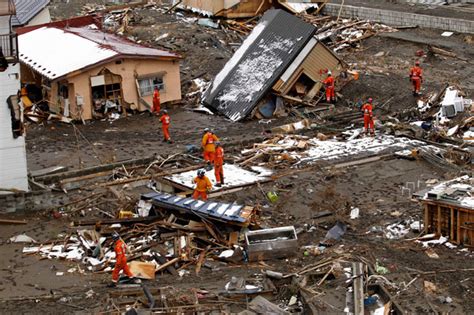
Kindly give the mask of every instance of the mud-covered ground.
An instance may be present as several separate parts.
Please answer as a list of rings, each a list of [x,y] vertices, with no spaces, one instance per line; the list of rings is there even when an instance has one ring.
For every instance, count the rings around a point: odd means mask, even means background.
[[[472,252],[442,247],[434,248],[440,259],[429,258],[421,246],[411,241],[388,240],[379,232],[379,227],[411,218],[419,221],[422,217],[421,207],[400,190],[408,182],[420,183],[421,188],[431,179],[442,180],[453,176],[420,161],[392,159],[361,166],[335,170],[315,170],[290,176],[262,185],[263,191],[275,190],[281,195],[277,204],[268,204],[260,190],[251,188],[223,197],[240,203],[265,205],[263,213],[264,225],[272,227],[290,225],[303,228],[307,225],[316,227],[315,231],[299,234],[299,246],[317,245],[337,219],[345,221],[349,228],[343,239],[320,256],[304,256],[301,250],[295,258],[284,261],[267,261],[270,269],[290,273],[325,257],[349,253],[373,261],[377,260],[391,271],[385,276],[395,284],[409,283],[414,277],[413,271],[429,271],[471,268]],[[173,144],[163,144],[158,119],[145,113],[113,121],[91,121],[84,125],[49,123],[28,126],[27,146],[29,170],[35,170],[60,165],[76,168],[132,158],[149,156],[155,153],[164,155],[185,151],[188,144],[198,145],[203,127],[212,127],[221,138],[230,157],[248,144],[265,136],[265,131],[271,127],[299,120],[295,117],[275,119],[268,125],[255,120],[233,123],[222,117],[195,113],[190,110],[194,105],[185,98],[183,104],[170,108]],[[352,81],[339,91],[343,96],[336,105],[340,108],[370,97],[374,98],[377,116],[382,120],[389,116],[396,116],[396,112],[416,106],[408,79],[408,70],[418,50],[428,51],[428,44],[451,50],[469,62],[458,59],[429,55],[421,60],[425,73],[424,94],[437,91],[445,82],[456,83],[471,98],[474,94],[474,68],[471,61],[474,56],[474,46],[465,42],[463,34],[455,34],[448,40],[440,36],[441,31],[414,29],[392,34],[372,37],[362,42],[361,47],[341,52],[342,58],[361,74],[359,80]],[[110,274],[68,273],[69,268],[77,268],[76,264],[63,261],[40,260],[37,256],[26,256],[21,253],[23,246],[6,242],[11,236],[24,232],[31,237],[45,241],[70,230],[68,218],[55,219],[47,213],[27,216],[28,224],[23,226],[2,226],[0,232],[0,313],[25,314],[60,314],[78,311],[92,312],[103,305]],[[143,24],[132,25],[130,32],[157,47],[169,46],[178,49],[185,57],[182,64],[183,82],[197,76],[212,78],[231,55],[231,47],[224,44],[225,50],[208,38],[229,39],[221,30],[214,30],[176,20],[176,16],[142,10],[140,17]],[[416,280],[406,291],[391,290],[395,300],[411,313],[432,313],[432,307],[455,314],[474,313],[473,272],[455,272],[426,275]],[[204,268],[198,276],[191,275],[178,279],[170,275],[159,276],[153,286],[197,287],[210,290],[221,290],[232,276],[247,276],[260,271],[260,267],[255,265],[222,267],[218,272]],[[337,215],[321,220],[313,219],[314,215],[323,210],[333,210]],[[434,282],[439,290],[435,293],[426,293],[423,287],[423,280]],[[360,207],[360,219],[348,220],[349,207]],[[439,296],[452,297],[453,303],[441,304]],[[155,37],[169,33],[164,42],[154,41]],[[53,3],[57,11],[65,7],[61,4]],[[57,276],[56,271],[64,271],[64,276]],[[328,289],[336,284],[328,281]],[[377,105],[385,104],[383,109],[377,109]],[[375,57],[380,52],[384,52],[383,56]]]

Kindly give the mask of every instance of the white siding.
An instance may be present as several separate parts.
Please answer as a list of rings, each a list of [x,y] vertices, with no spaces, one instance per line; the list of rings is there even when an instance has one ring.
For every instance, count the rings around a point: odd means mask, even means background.
[[[50,14],[49,9],[50,8],[46,7],[41,11],[28,22],[26,26],[30,26],[43,24],[51,22],[51,18]]]
[[[10,33],[9,20],[9,16],[0,16],[0,34],[8,34]]]
[[[8,69],[4,72],[0,72],[0,163],[0,188],[4,188],[8,189],[13,188],[28,191],[27,171],[26,158],[25,141],[24,137],[13,138],[11,127],[11,116],[7,101],[8,97],[17,93],[20,88],[20,67],[18,63],[15,65],[9,65]],[[9,19],[4,17],[0,17],[0,34],[9,34]]]

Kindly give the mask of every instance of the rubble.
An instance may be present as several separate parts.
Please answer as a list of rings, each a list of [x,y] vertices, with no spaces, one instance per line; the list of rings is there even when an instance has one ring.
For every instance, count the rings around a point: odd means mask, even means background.
[[[471,107],[469,81],[462,50],[431,43],[432,49],[399,41],[390,44],[376,34],[395,30],[377,23],[300,12],[297,16],[316,26],[308,43],[316,39],[350,59],[349,71],[340,71],[336,104],[326,104],[320,90],[313,95],[303,82],[296,82],[290,95],[279,93],[272,83],[267,97],[260,100],[250,114],[260,120],[233,123],[219,116],[199,115],[206,109],[197,107],[206,89],[212,89],[212,78],[252,31],[259,30],[259,20],[206,19],[178,10],[169,3],[149,2],[107,10],[110,6],[86,5],[83,12],[104,11],[104,23],[110,31],[156,47],[168,47],[183,54],[181,71],[185,109],[170,107],[174,145],[160,142],[155,116],[139,115],[118,120],[99,121],[76,127],[65,115],[52,115],[34,105],[25,115],[40,124],[29,124],[29,163],[37,171],[29,173],[32,192],[18,192],[2,201],[18,200],[18,205],[32,205],[37,213],[3,218],[0,243],[9,265],[0,283],[2,309],[20,312],[34,306],[39,312],[75,310],[98,313],[214,313],[245,314],[394,313],[470,312],[471,270],[466,264],[473,256],[470,222],[473,121]],[[195,171],[207,166],[200,155],[199,130],[209,125],[219,136],[226,151],[224,169],[226,184],[212,188],[207,202],[191,199]],[[130,249],[128,261],[140,284],[123,277],[115,288],[105,287],[115,263],[111,234],[117,230]],[[410,93],[404,68],[416,53],[427,65],[423,95],[415,98]],[[368,96],[375,97],[376,137],[364,136],[360,107]],[[465,82],[444,79],[444,67],[462,72]],[[22,232],[32,236],[30,244],[15,244],[26,236]],[[318,77],[326,73],[328,65],[317,66]],[[211,166],[207,174],[214,185],[215,181]],[[453,44],[458,35],[448,37]],[[73,133],[77,141],[67,141]],[[30,201],[31,194],[41,196]],[[412,200],[422,203],[423,210]]]

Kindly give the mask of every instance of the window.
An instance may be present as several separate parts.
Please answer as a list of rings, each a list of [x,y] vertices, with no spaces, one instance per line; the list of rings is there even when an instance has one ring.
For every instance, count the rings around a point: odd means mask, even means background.
[[[140,95],[143,97],[143,96],[152,95],[155,87],[158,87],[159,90],[163,92],[165,90],[165,86],[163,80],[163,76],[151,76],[153,77],[140,78],[138,79],[138,83],[140,91]]]

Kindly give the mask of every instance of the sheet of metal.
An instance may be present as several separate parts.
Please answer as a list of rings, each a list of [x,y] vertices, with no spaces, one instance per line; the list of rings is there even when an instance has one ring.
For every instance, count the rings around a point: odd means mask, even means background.
[[[298,248],[297,235],[294,226],[286,226],[288,227],[283,227],[245,232],[245,238],[246,242],[245,247],[248,253],[249,259],[251,261],[255,261],[272,259],[288,257],[296,254],[296,249]]]
[[[244,225],[250,221],[251,215],[247,207],[233,203],[224,203],[213,201],[208,201],[196,200],[179,196],[156,192],[150,192],[152,193],[143,194],[141,199],[151,201],[156,206],[165,209],[191,213],[208,218],[231,223],[231,224]]]

